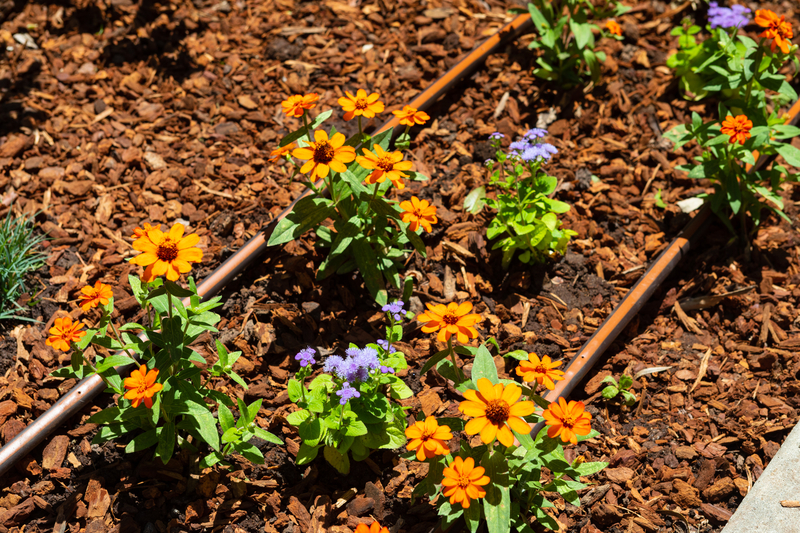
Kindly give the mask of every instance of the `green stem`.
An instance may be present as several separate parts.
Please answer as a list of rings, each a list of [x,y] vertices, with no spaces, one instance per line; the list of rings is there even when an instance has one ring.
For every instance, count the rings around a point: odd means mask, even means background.
[[[172,305],[172,297],[171,293],[167,292],[168,300],[168,316],[171,320],[173,318]]]
[[[359,131],[359,136],[358,140],[360,144],[364,141],[364,137],[362,127],[362,116],[358,115],[357,119]]]
[[[112,330],[117,340],[121,346],[125,345],[118,330],[109,315],[108,320]],[[129,349],[125,349],[126,353],[128,354],[130,358],[135,360],[134,354]],[[105,315],[105,310],[103,312]]]
[[[304,112],[302,116],[303,118],[304,125],[306,129],[306,135],[309,143],[313,142],[309,128],[309,126],[307,118],[307,114]]]
[[[364,216],[364,219],[367,219],[367,216],[370,214],[371,210],[371,205],[373,201],[375,201],[379,191],[380,183],[375,182],[375,185],[372,197],[371,198]]]
[[[452,337],[447,338],[448,345],[448,349],[450,353],[452,362],[454,366],[454,370],[457,377],[460,382],[455,385],[459,385],[466,381],[466,379],[461,369],[458,367],[455,356],[455,352],[452,345]]]
[[[749,81],[747,87],[745,99],[745,103],[748,108],[750,105],[750,99],[752,90],[754,83],[757,79],[759,72],[760,68],[760,64],[764,54],[763,44],[766,38],[761,38],[759,42],[758,49],[756,57],[754,64],[754,68],[753,75]]]

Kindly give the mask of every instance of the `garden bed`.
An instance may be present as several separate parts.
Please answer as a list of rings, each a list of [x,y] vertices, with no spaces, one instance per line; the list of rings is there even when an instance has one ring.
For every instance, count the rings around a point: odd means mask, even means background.
[[[37,215],[40,228],[51,235],[48,266],[34,278],[31,313],[42,325],[10,324],[0,331],[0,420],[3,445],[75,384],[47,376],[69,360],[43,344],[55,309],[75,311],[77,290],[98,279],[113,284],[119,314],[132,319],[135,303],[126,282],[132,230],[144,222],[171,224],[181,218],[200,236],[205,260],[192,274],[201,280],[302,192],[280,165],[266,161],[282,135],[299,125],[279,112],[279,101],[295,92],[319,91],[323,109],[335,108],[342,91],[366,87],[380,92],[389,110],[403,105],[509,18],[502,2],[444,2],[439,5],[384,0],[370,4],[278,1],[265,3],[113,4],[55,7],[32,2],[2,24],[3,40],[31,25],[38,46],[0,63],[0,183],[3,202]],[[399,197],[419,196],[437,205],[440,222],[424,240],[429,254],[409,258],[406,272],[418,278],[410,309],[421,313],[424,304],[469,300],[484,320],[477,326],[482,340],[495,336],[503,350],[523,349],[559,359],[573,356],[655,257],[690,219],[674,203],[706,189],[673,169],[696,153],[673,150],[661,135],[695,111],[711,117],[715,106],[683,101],[665,60],[676,39],[668,34],[692,8],[655,2],[638,6],[621,18],[624,40],[599,43],[608,55],[604,83],[589,92],[551,90],[530,75],[529,36],[489,58],[484,68],[428,111],[433,120],[418,131],[411,146],[416,170],[432,177],[430,182],[413,182]],[[796,328],[799,266],[796,229],[772,216],[760,228],[751,260],[717,221],[572,397],[587,402],[600,435],[567,452],[609,462],[579,511],[560,500],[557,517],[568,531],[719,531],[796,422],[800,339]],[[84,420],[99,407],[86,410],[1,480],[0,513],[8,530],[143,530],[346,531],[374,517],[403,531],[427,531],[436,524],[435,510],[424,501],[411,502],[411,489],[425,476],[424,465],[378,451],[344,477],[320,459],[305,467],[294,466],[300,438],[284,418],[293,410],[285,386],[298,365],[292,356],[308,344],[328,353],[381,338],[384,319],[356,275],[314,280],[322,258],[311,234],[267,254],[223,292],[221,341],[244,354],[236,365],[250,389],[220,381],[217,390],[264,402],[258,421],[286,441],[285,448],[263,443],[265,466],[237,460],[233,468],[197,472],[184,455],[163,466],[143,454],[126,455],[119,445],[90,446],[95,427]],[[493,155],[485,139],[496,130],[514,139],[543,120],[559,153],[547,167],[560,181],[557,197],[573,206],[565,225],[579,232],[565,257],[545,266],[502,269],[486,238],[487,212],[474,217],[461,208],[467,194],[488,179],[482,162]],[[402,347],[412,367],[400,375],[416,394],[405,403],[415,412],[457,417],[460,395],[434,371],[419,379],[419,367],[442,347],[410,323]],[[652,367],[672,367],[637,379],[633,390],[641,400],[629,409],[598,395],[605,375],[635,374]],[[749,291],[722,298],[682,319],[673,309],[677,299],[725,293],[753,286]],[[512,361],[496,356],[501,377],[514,377]],[[789,189],[786,214],[797,220],[796,193]],[[332,121],[338,130],[353,134],[353,123]],[[792,17],[790,4],[770,6]],[[211,337],[200,339],[211,354]],[[667,207],[656,206],[657,190]]]

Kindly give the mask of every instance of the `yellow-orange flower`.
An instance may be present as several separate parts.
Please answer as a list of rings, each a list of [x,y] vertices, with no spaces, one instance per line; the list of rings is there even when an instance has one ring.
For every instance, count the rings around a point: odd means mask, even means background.
[[[303,173],[311,172],[311,176],[320,179],[325,178],[331,170],[338,172],[343,172],[347,169],[346,164],[352,162],[355,158],[355,149],[350,146],[344,146],[345,136],[340,133],[336,133],[329,140],[327,132],[317,129],[314,133],[315,141],[308,146],[294,149],[292,155],[297,158],[308,161],[299,169]]]
[[[81,294],[77,297],[81,301],[80,306],[84,312],[99,305],[106,305],[113,296],[112,290],[110,286],[102,283],[98,279],[93,288],[90,284],[81,289]]]
[[[71,342],[79,342],[82,337],[87,333],[79,330],[85,326],[81,321],[73,323],[70,316],[54,319],[54,324],[49,331],[50,335],[46,340],[45,344],[52,347],[57,350],[69,351]]]
[[[413,126],[416,125],[421,125],[430,119],[429,114],[407,105],[400,110],[391,111],[398,118],[401,125]]]
[[[545,423],[548,427],[548,437],[553,438],[560,437],[564,443],[570,442],[577,445],[577,435],[586,435],[590,433],[591,429],[591,414],[585,411],[583,402],[574,401],[566,402],[563,397],[559,397],[558,403],[551,403],[548,408],[543,413]]]
[[[372,93],[368,95],[365,90],[359,89],[354,97],[349,91],[345,91],[346,96],[338,99],[338,102],[342,107],[345,112],[344,120],[348,121],[353,119],[356,116],[363,116],[367,118],[371,118],[384,110],[384,104],[379,99],[380,97],[379,93]]]
[[[460,503],[464,509],[469,508],[471,499],[476,499],[486,497],[484,486],[490,483],[489,477],[485,475],[485,468],[475,465],[473,458],[469,457],[465,460],[458,456],[451,465],[443,469],[444,477],[442,481],[443,495],[450,498],[450,504]]]
[[[451,302],[446,306],[442,304],[426,304],[428,310],[418,315],[417,320],[423,323],[422,332],[429,333],[438,331],[437,338],[440,342],[446,342],[454,334],[459,342],[463,344],[478,336],[478,332],[473,326],[482,320],[480,314],[470,314],[474,306],[469,302],[458,304]]]
[[[184,226],[177,222],[167,234],[158,229],[150,229],[132,244],[133,248],[138,251],[144,252],[131,259],[131,263],[146,267],[142,279],[146,282],[151,282],[156,276],[166,275],[168,280],[175,281],[179,279],[181,274],[191,271],[190,262],[201,262],[203,254],[201,250],[195,246],[201,238],[196,234],[191,234],[184,237]]]
[[[410,201],[404,201],[400,203],[400,207],[403,211],[401,214],[401,220],[409,224],[409,230],[414,231],[421,227],[428,232],[432,232],[432,224],[437,223],[436,206],[431,206],[427,200],[420,200],[414,195]]]
[[[554,389],[554,382],[560,380],[564,380],[564,371],[554,369],[561,365],[563,361],[552,362],[550,356],[545,356],[540,360],[538,356],[534,353],[529,353],[528,357],[528,361],[521,361],[516,370],[517,375],[522,377],[525,382],[531,383],[535,381],[544,386],[550,390]]]
[[[370,526],[362,523],[358,524],[356,528],[356,533],[389,533],[388,527],[381,527],[378,521],[374,521]]]
[[[128,390],[123,397],[131,401],[135,409],[143,400],[147,408],[152,408],[153,403],[152,396],[163,388],[162,384],[156,382],[159,371],[156,369],[147,370],[147,366],[143,364],[138,370],[133,370],[130,377],[124,379],[124,387]]]
[[[411,161],[403,161],[403,155],[399,150],[391,153],[384,151],[380,145],[374,144],[373,147],[374,153],[365,148],[363,150],[363,156],[356,157],[356,160],[362,167],[373,171],[365,180],[366,184],[383,183],[387,177],[395,187],[402,190],[405,186],[402,178],[410,177],[402,171],[410,170],[412,163]]]
[[[293,150],[297,148],[297,144],[293,142],[284,146],[280,146],[275,149],[271,151],[269,161],[272,162],[276,162],[285,156],[290,154]]]
[[[777,14],[770,10],[765,9],[763,10],[757,10],[755,16],[755,22],[760,26],[766,28],[759,36],[773,40],[770,44],[772,53],[778,47],[785,54],[790,52],[791,40],[793,37],[793,30],[790,22],[786,21],[784,15],[778,17]]]
[[[722,133],[730,136],[729,143],[735,143],[744,144],[747,139],[751,137],[750,131],[754,124],[748,119],[746,115],[740,115],[733,117],[729,115],[722,123],[720,131]]]
[[[410,451],[416,450],[416,456],[419,461],[435,457],[437,455],[446,455],[451,452],[444,442],[453,438],[450,428],[446,426],[439,426],[437,420],[432,416],[428,416],[425,421],[417,421],[405,430],[405,434],[409,441],[406,448]]]
[[[149,230],[154,229],[160,229],[160,224],[156,225],[157,226],[152,226],[148,223],[144,223],[142,228],[136,227],[133,231],[134,237],[138,238],[144,236]]]
[[[496,439],[506,446],[512,446],[514,439],[513,430],[521,434],[530,434],[530,427],[521,417],[529,415],[534,412],[535,407],[532,401],[518,401],[522,393],[522,389],[514,384],[505,385],[499,383],[494,386],[488,378],[480,378],[477,383],[478,391],[470,389],[464,392],[465,401],[460,402],[459,410],[467,416],[475,417],[466,424],[465,429],[466,433],[470,435],[480,434],[481,441],[487,445]]]
[[[283,111],[286,115],[296,117],[302,117],[305,112],[305,110],[314,108],[319,97],[318,93],[311,93],[304,95],[295,95],[291,96],[282,102]]]
[[[616,21],[612,20],[608,20],[606,23],[606,27],[610,33],[614,35],[620,36],[622,35],[622,31],[620,26]]]

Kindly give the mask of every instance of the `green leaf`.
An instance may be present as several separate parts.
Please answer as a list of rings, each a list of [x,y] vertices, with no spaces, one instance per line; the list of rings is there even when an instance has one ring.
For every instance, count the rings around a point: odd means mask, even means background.
[[[621,389],[630,389],[633,383],[633,381],[632,377],[625,374],[622,374],[619,381],[619,385]]]
[[[479,213],[485,205],[485,201],[486,193],[485,186],[479,186],[471,191],[465,198],[463,207],[465,211],[474,214]]]
[[[221,427],[224,432],[235,426],[235,421],[232,412],[223,404],[218,404],[218,417]]]
[[[125,449],[126,453],[131,453],[143,450],[155,445],[158,441],[158,435],[156,429],[152,429],[139,435],[129,442]]]
[[[287,422],[294,426],[298,426],[306,420],[310,416],[310,412],[306,409],[302,409],[291,413],[286,417]]]
[[[345,433],[347,436],[351,436],[355,437],[368,434],[367,428],[365,424],[359,420],[350,418],[346,424]]]
[[[195,294],[191,291],[183,288],[178,285],[173,281],[165,280],[163,288],[170,294],[179,298],[185,298],[193,296]],[[173,302],[178,306],[182,306],[181,302]]]
[[[256,426],[252,428],[252,430],[258,438],[279,445],[283,445],[283,441],[278,437],[272,433],[267,431],[262,428]]]
[[[307,197],[298,202],[292,212],[278,223],[269,239],[268,246],[274,246],[289,242],[299,237],[309,230],[313,228],[336,212],[331,203],[327,198]]]
[[[480,525],[481,513],[481,506],[476,503],[478,502],[473,502],[468,508],[464,509],[464,518],[466,522],[468,530],[472,533],[476,533]]]
[[[511,508],[510,488],[507,459],[501,451],[497,450],[492,453],[486,451],[480,463],[486,470],[485,474],[490,478],[491,483],[485,487],[487,493],[483,501],[483,508],[489,533],[509,533],[511,518],[510,514]]]
[[[619,390],[614,386],[608,386],[603,389],[601,393],[604,398],[609,399],[616,397],[619,392]]]
[[[492,384],[497,384],[499,379],[495,363],[490,353],[484,344],[479,346],[479,347],[474,360],[471,374],[472,380],[476,387],[479,379],[484,378],[489,379]]]
[[[574,468],[582,476],[588,476],[597,473],[609,465],[605,462],[585,462],[580,465]]]
[[[371,296],[379,303],[383,305],[387,304],[387,295],[382,274],[378,268],[376,260],[377,254],[365,239],[361,238],[352,241],[352,253],[364,280],[367,288]]]
[[[285,146],[306,135],[307,131],[313,131],[317,128],[331,116],[334,110],[329,110],[319,114],[309,125],[308,128],[304,126],[298,130],[283,137],[279,145],[281,147]]]
[[[299,466],[310,463],[314,459],[317,457],[320,446],[310,446],[304,442],[301,443],[296,460],[296,464]]]
[[[436,353],[430,357],[422,367],[419,374],[421,376],[427,372],[441,361],[445,359],[449,355],[450,351],[446,349]]]
[[[800,150],[789,144],[782,144],[775,146],[776,150],[786,161],[789,165],[800,168]]]
[[[234,449],[238,451],[242,455],[250,461],[256,464],[264,464],[264,457],[260,450],[255,446],[249,443],[242,442],[238,442],[233,445]]]
[[[288,395],[291,402],[296,403],[302,396],[302,385],[297,379],[293,378],[288,381],[287,389]]]
[[[175,425],[173,422],[169,422],[160,429],[158,440],[158,445],[156,451],[156,455],[159,456],[164,464],[168,463],[174,451],[175,443]]]
[[[345,475],[349,473],[350,469],[350,462],[347,453],[341,454],[336,448],[329,446],[325,446],[323,450],[323,454],[325,458],[336,470]]]

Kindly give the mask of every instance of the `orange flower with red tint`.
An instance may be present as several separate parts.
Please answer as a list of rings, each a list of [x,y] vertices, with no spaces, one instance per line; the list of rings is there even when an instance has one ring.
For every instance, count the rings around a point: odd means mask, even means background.
[[[164,233],[159,229],[149,229],[146,234],[135,241],[132,246],[135,250],[143,252],[130,260],[131,263],[146,267],[142,279],[146,282],[151,282],[156,276],[166,275],[168,280],[175,281],[179,279],[181,274],[191,271],[190,262],[200,262],[204,253],[195,246],[199,241],[200,237],[196,234],[191,234],[184,237],[184,226],[177,222],[168,233]]]
[[[148,223],[144,223],[142,228],[136,227],[133,231],[133,235],[138,238],[144,236],[149,230],[154,229],[160,229],[160,224],[156,225],[157,226],[152,226]]]
[[[610,33],[617,36],[621,36],[622,35],[622,31],[620,26],[616,21],[612,20],[608,20],[606,23],[606,27]]]
[[[464,509],[469,508],[471,500],[486,497],[486,490],[482,487],[490,483],[490,478],[485,475],[485,468],[479,466],[475,467],[474,459],[470,457],[465,460],[458,456],[451,465],[443,469],[444,477],[442,481],[443,495],[450,498],[450,504],[460,503]]]
[[[308,161],[299,169],[301,173],[310,173],[312,178],[321,179],[327,177],[330,171],[343,172],[347,170],[346,163],[352,162],[355,158],[355,149],[350,146],[344,146],[345,136],[340,133],[336,133],[329,140],[327,132],[317,129],[314,133],[315,141],[308,146],[294,149],[292,155],[297,158]]]
[[[530,383],[535,381],[544,386],[550,390],[554,390],[554,382],[560,380],[564,380],[564,371],[554,369],[561,365],[563,361],[552,362],[550,356],[545,356],[540,360],[538,356],[534,353],[529,353],[528,357],[528,361],[521,361],[516,370],[517,375],[522,377],[523,381]]]
[[[475,417],[466,424],[465,429],[466,433],[470,435],[480,434],[481,441],[486,444],[493,442],[495,438],[507,447],[512,445],[514,441],[512,430],[524,435],[530,433],[531,429],[527,422],[521,417],[531,415],[534,411],[535,407],[532,401],[518,401],[522,393],[522,389],[514,384],[505,385],[499,383],[494,386],[488,378],[480,378],[477,383],[478,391],[470,389],[464,392],[465,401],[460,402],[458,409],[467,416]]]
[[[405,430],[405,434],[409,441],[406,448],[410,451],[416,450],[416,456],[419,461],[435,457],[437,455],[447,455],[451,452],[444,442],[453,438],[450,428],[446,426],[439,426],[437,420],[432,416],[428,416],[425,421],[417,421]]]
[[[777,46],[785,54],[790,52],[791,40],[793,37],[793,30],[790,22],[786,21],[783,15],[779,17],[772,10],[757,10],[755,16],[755,22],[760,26],[767,28],[758,36],[773,40],[771,43],[771,51],[774,52]]]
[[[583,402],[574,401],[566,402],[563,397],[559,397],[558,403],[551,403],[548,408],[543,412],[543,416],[548,429],[547,435],[551,438],[556,438],[560,436],[561,440],[565,443],[570,442],[577,445],[577,435],[588,435],[591,430],[591,414],[585,411]]]
[[[295,95],[291,96],[282,102],[283,111],[287,116],[302,117],[306,110],[314,108],[319,97],[318,93],[311,93],[304,95]]]
[[[272,162],[276,162],[280,159],[287,155],[290,155],[293,150],[297,148],[296,143],[292,142],[285,146],[279,147],[271,151],[269,161]]]
[[[748,119],[746,115],[740,115],[733,117],[729,115],[721,124],[721,133],[726,134],[730,136],[729,143],[735,143],[744,144],[747,139],[751,137],[750,131],[754,124]]]
[[[66,316],[62,318],[55,318],[53,327],[49,331],[50,335],[46,340],[46,345],[51,346],[56,350],[67,351],[70,349],[70,343],[79,341],[87,332],[79,330],[85,326],[81,321],[73,323],[70,316]]]
[[[356,157],[357,163],[366,169],[374,171],[364,180],[366,184],[383,183],[387,177],[397,189],[401,189],[406,188],[402,179],[410,176],[402,172],[409,170],[413,165],[411,161],[403,161],[403,156],[401,152],[397,151],[390,153],[383,150],[380,145],[374,144],[373,147],[374,153],[365,148],[362,150],[364,155]]]
[[[84,312],[99,305],[106,305],[113,296],[112,290],[110,286],[102,283],[98,279],[93,288],[90,284],[81,289],[81,294],[77,297],[81,301],[80,306]]]
[[[381,527],[378,521],[374,521],[369,527],[365,524],[361,523],[356,527],[356,533],[389,533],[388,527]]]
[[[414,195],[410,201],[402,201],[399,206],[403,211],[400,215],[403,222],[409,223],[409,229],[415,232],[420,226],[427,232],[432,232],[432,224],[437,223],[436,206],[431,206],[427,200],[420,200]]]
[[[399,124],[408,126],[421,125],[430,119],[429,114],[407,105],[400,110],[391,111],[399,120]]]
[[[151,369],[148,373],[147,366],[143,364],[138,370],[133,370],[130,377],[124,379],[124,387],[129,390],[125,393],[124,398],[130,400],[134,408],[138,407],[143,400],[147,408],[152,408],[153,403],[152,396],[163,388],[162,384],[155,382],[159,372],[157,369]]]
[[[364,89],[358,89],[356,96],[352,95],[349,91],[345,91],[346,96],[338,99],[338,102],[342,107],[345,112],[344,120],[348,121],[357,116],[363,116],[367,118],[371,118],[384,110],[384,104],[379,99],[380,97],[379,93],[372,93],[368,95]]]
[[[454,334],[459,342],[463,344],[469,342],[469,340],[477,338],[478,332],[473,326],[482,320],[480,314],[470,314],[474,306],[469,302],[458,304],[451,302],[446,306],[442,304],[433,305],[426,303],[428,310],[418,315],[417,320],[425,324],[422,328],[422,332],[429,333],[438,331],[437,338],[441,343],[449,340]]]

